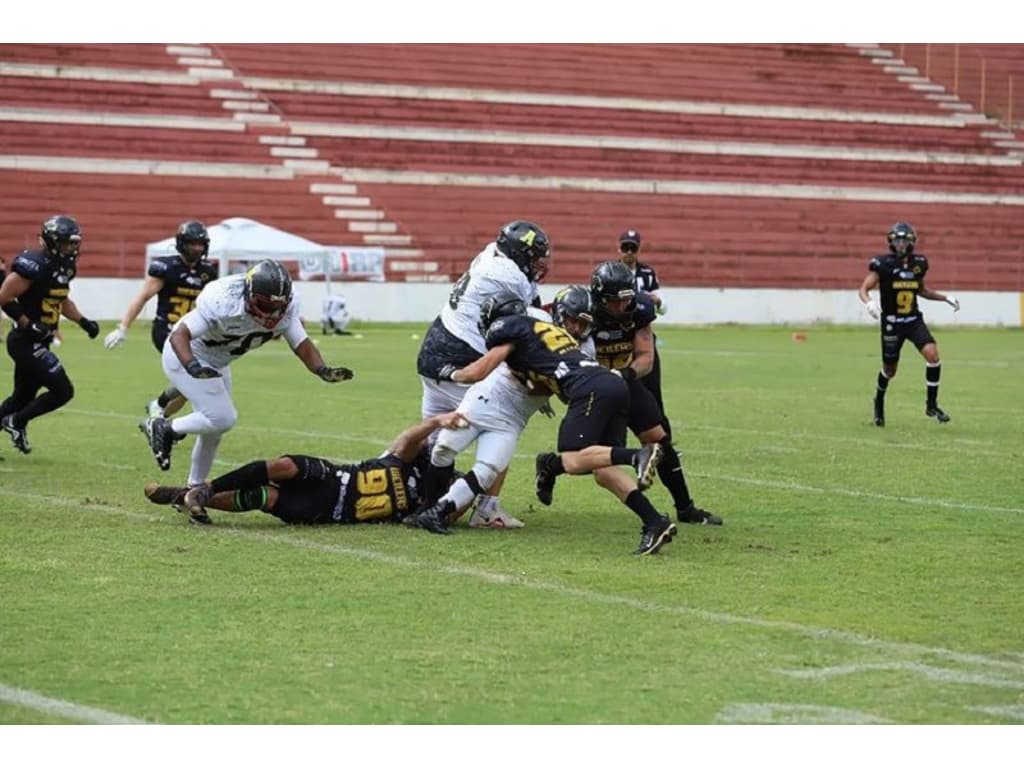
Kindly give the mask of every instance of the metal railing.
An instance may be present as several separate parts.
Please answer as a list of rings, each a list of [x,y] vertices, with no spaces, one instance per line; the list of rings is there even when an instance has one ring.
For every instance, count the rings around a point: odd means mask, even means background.
[[[941,85],[977,110],[1010,130],[1024,130],[1024,45],[902,43],[894,45],[895,53],[907,63],[913,65],[926,77]]]

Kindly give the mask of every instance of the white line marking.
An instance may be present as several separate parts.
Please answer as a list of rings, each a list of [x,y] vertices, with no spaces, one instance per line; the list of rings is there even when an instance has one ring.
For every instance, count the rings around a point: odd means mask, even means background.
[[[680,616],[716,624],[752,627],[758,629],[788,633],[823,641],[840,643],[915,656],[934,656],[957,662],[1001,668],[1024,674],[1024,663],[936,646],[884,640],[847,631],[787,621],[742,616],[683,606],[669,605],[529,578],[525,576],[460,566],[418,561],[405,557],[372,550],[329,544],[292,535],[290,529],[282,529],[279,534],[220,524],[207,530],[216,535],[226,535],[249,541],[268,542],[312,551],[353,557],[403,568],[471,578],[487,583],[509,585],[588,602],[626,607],[646,613]],[[0,495],[29,499],[35,502],[65,506],[74,510],[89,509],[110,513],[145,522],[170,520],[168,515],[158,516],[137,512],[126,508],[61,497],[14,491],[0,487]]]
[[[888,662],[853,664],[819,668],[786,670],[778,669],[773,671],[794,678],[819,680],[846,675],[878,671],[903,671],[916,673],[930,680],[1020,690],[1024,690],[1024,681],[958,671],[912,662]]]
[[[727,705],[716,715],[715,721],[721,723],[747,724],[889,724],[889,720],[861,711],[828,706],[780,703],[739,703]]]
[[[1024,705],[1020,706],[1012,706],[976,706],[968,707],[969,710],[1017,721],[1024,723]]]
[[[66,700],[47,697],[33,691],[7,686],[0,682],[0,700],[37,711],[77,721],[98,724],[147,724],[147,721],[105,710],[81,705]]]

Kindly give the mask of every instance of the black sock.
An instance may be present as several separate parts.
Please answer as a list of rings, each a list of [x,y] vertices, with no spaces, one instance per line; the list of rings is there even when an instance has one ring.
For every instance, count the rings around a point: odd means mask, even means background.
[[[242,490],[259,488],[269,483],[266,461],[254,461],[218,477],[213,480],[210,484],[214,493],[232,490]]]
[[[423,480],[424,489],[423,494],[425,504],[432,505],[438,501],[451,484],[455,469],[454,464],[441,467],[430,464],[425,473]]]
[[[636,458],[639,453],[638,449],[632,449],[620,447],[611,447],[611,463],[616,466],[625,465],[630,465],[635,467]]]
[[[551,469],[553,476],[558,476],[566,473],[561,454],[556,454],[554,459],[550,464],[549,468]]]
[[[642,521],[645,527],[659,523],[662,517],[649,501],[639,489],[635,489],[626,498],[625,503]]]
[[[885,375],[884,371],[879,371],[877,378],[876,400],[884,400],[890,378]]]
[[[926,362],[927,401],[927,407],[932,409],[937,407],[937,397],[941,372],[941,363],[930,364]]]
[[[663,450],[663,457],[657,469],[658,476],[662,483],[671,494],[676,509],[681,510],[687,509],[693,501],[689,491],[681,464],[681,459],[671,442],[666,437],[661,443]]]

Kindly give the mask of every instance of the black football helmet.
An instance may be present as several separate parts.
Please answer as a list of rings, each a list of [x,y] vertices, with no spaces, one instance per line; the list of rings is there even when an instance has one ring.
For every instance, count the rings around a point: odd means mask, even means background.
[[[596,310],[600,313],[604,313],[613,318],[623,318],[632,314],[636,307],[636,283],[632,272],[622,261],[607,261],[598,265],[593,272],[591,279],[591,292]],[[627,300],[626,304],[616,311],[611,311],[608,306],[608,301]]]
[[[178,227],[175,238],[175,244],[177,252],[186,263],[191,266],[205,258],[209,254],[210,240],[208,230],[202,222],[197,220],[190,220],[183,223]],[[194,248],[194,244],[201,244],[201,250]]]
[[[66,215],[54,215],[43,222],[40,233],[40,238],[45,248],[49,254],[61,262],[73,265],[78,256],[82,239],[82,233],[81,228],[75,219]]]
[[[512,260],[532,282],[537,278],[537,261],[550,257],[550,243],[547,235],[537,224],[528,221],[518,220],[505,225],[498,234],[496,241],[497,250],[504,256]]]
[[[279,262],[267,259],[258,263],[246,272],[244,280],[244,297],[246,311],[250,314],[262,325],[267,328],[274,328],[282,318],[289,307],[292,297],[292,284],[290,274]]]
[[[555,324],[567,330],[566,325],[566,320],[575,320],[580,332],[571,334],[581,342],[590,336],[594,319],[594,310],[591,292],[583,286],[577,285],[570,285],[557,293],[552,304],[552,317]]]
[[[516,315],[526,315],[526,304],[518,295],[508,290],[502,290],[486,298],[481,305],[478,327],[482,335],[486,336],[488,329],[498,318]]]
[[[887,240],[889,248],[892,252],[901,258],[906,258],[911,255],[917,240],[916,230],[907,222],[897,222],[887,231]]]

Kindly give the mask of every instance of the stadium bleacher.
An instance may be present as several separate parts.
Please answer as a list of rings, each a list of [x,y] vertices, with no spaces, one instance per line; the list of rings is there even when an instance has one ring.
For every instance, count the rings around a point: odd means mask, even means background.
[[[390,279],[450,279],[507,219],[532,217],[548,230],[556,250],[551,282],[584,281],[594,261],[613,256],[617,233],[630,225],[645,233],[645,258],[655,264],[665,285],[840,288],[856,283],[892,220],[913,221],[944,285],[963,289],[1022,290],[1022,155],[1001,127],[897,57],[892,47],[837,45],[58,45],[0,45],[0,184],[19,193],[0,218],[0,247],[6,255],[24,246],[45,214],[60,209],[79,216],[88,236],[82,275],[140,274],[145,243],[164,236],[183,218],[244,215],[331,245],[381,246],[387,253]]]

